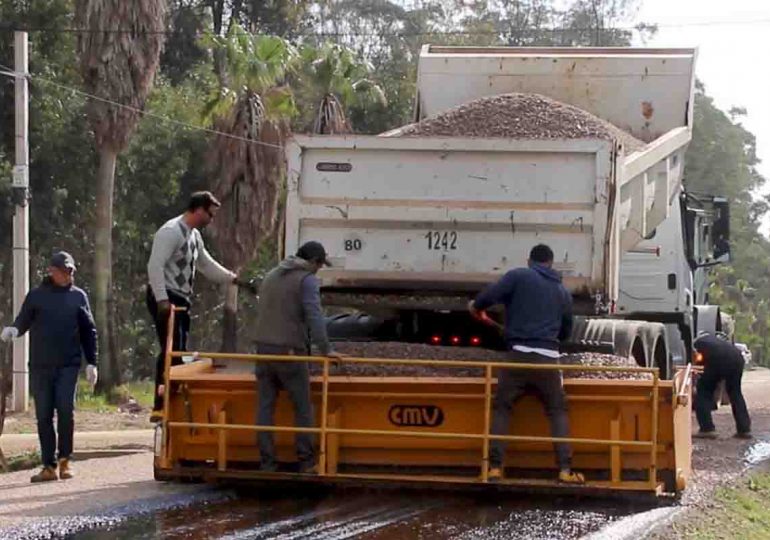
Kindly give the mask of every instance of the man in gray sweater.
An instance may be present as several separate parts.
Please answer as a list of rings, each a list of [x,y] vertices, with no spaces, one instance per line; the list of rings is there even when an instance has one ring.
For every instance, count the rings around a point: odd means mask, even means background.
[[[338,359],[343,356],[332,350],[327,334],[325,320],[321,305],[319,281],[315,274],[325,265],[330,266],[324,247],[318,242],[311,241],[302,245],[295,256],[290,256],[268,273],[260,287],[256,331],[257,353],[262,354],[291,355],[310,355],[311,342],[316,345],[322,355]],[[257,366],[258,409],[257,418],[258,425],[274,425],[275,401],[281,388],[287,391],[294,408],[295,424],[299,427],[312,427],[314,422],[310,391],[308,362],[260,362]],[[312,435],[299,432],[296,436],[296,449],[300,473],[317,474],[317,468]],[[261,471],[276,472],[273,432],[260,432],[258,437],[261,460]]]
[[[173,332],[173,350],[185,351],[190,327],[190,310],[194,279],[198,269],[210,280],[222,284],[238,282],[236,274],[219,264],[207,251],[199,230],[207,226],[214,218],[221,204],[209,191],[193,193],[185,213],[166,222],[155,234],[147,269],[149,283],[146,296],[147,305],[154,322],[161,350],[156,363],[155,399],[151,421],[159,421],[162,416],[164,381],[164,361],[166,353],[168,322],[171,305],[187,308],[187,310],[176,314]],[[182,359],[174,358],[171,365],[179,365]]]

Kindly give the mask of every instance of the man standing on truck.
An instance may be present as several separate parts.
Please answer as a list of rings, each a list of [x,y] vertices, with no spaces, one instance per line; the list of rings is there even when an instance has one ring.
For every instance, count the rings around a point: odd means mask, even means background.
[[[34,400],[37,428],[41,451],[42,470],[31,477],[32,483],[71,479],[73,475],[70,465],[74,434],[74,403],[79,370],[84,356],[87,362],[86,376],[92,388],[97,382],[97,332],[86,293],[74,285],[75,261],[69,253],[61,251],[54,254],[49,264],[48,275],[40,286],[29,292],[12,326],[3,328],[0,339],[6,342],[30,332],[29,376],[31,393]],[[54,410],[57,418],[57,430],[53,425]]]
[[[741,390],[741,382],[745,361],[739,349],[732,344],[721,334],[714,335],[704,334],[696,339],[694,346],[700,356],[704,369],[698,380],[696,388],[697,392],[695,400],[696,417],[700,428],[695,437],[713,439],[718,438],[712,418],[712,410],[714,406],[714,396],[719,383],[724,380],[727,393],[729,397],[736,426],[735,438],[748,439],[752,438],[751,431],[751,423],[745,400]]]
[[[267,274],[260,287],[255,337],[257,353],[275,355],[309,355],[311,343],[315,344],[323,356],[339,359],[343,356],[332,350],[326,331],[326,324],[320,300],[320,286],[316,273],[324,266],[330,266],[325,249],[319,242],[309,241],[301,246],[295,256],[288,257]],[[274,426],[275,403],[280,389],[286,389],[294,408],[295,426],[300,427],[312,427],[314,423],[310,392],[308,362],[259,362],[256,367],[258,398],[257,424]],[[300,473],[318,474],[312,435],[308,433],[297,433],[295,441]],[[273,433],[264,431],[258,434],[261,470],[265,472],[277,471]]]
[[[501,304],[505,307],[505,321],[504,336],[513,363],[550,364],[557,362],[559,355],[559,342],[569,338],[572,327],[572,302],[570,293],[563,287],[560,275],[552,269],[554,254],[548,246],[540,244],[533,247],[529,255],[528,268],[519,268],[509,271],[496,283],[488,287],[469,303],[469,310],[473,316],[482,321],[488,320],[485,310],[494,305]],[[498,374],[498,384],[493,403],[492,434],[507,435],[513,403],[528,389],[534,390],[544,405],[551,424],[552,437],[569,437],[566,397],[560,371],[501,369]],[[565,443],[555,443],[560,483],[583,484],[584,476],[571,470],[571,447]],[[506,443],[500,440],[493,440],[490,444],[488,474],[489,481],[499,481],[503,476]]]
[[[209,191],[192,193],[185,213],[166,222],[155,234],[147,269],[149,283],[146,294],[146,303],[155,325],[160,347],[156,363],[155,392],[154,405],[150,421],[160,421],[162,416],[164,381],[164,362],[166,353],[168,322],[171,306],[187,308],[175,315],[173,334],[173,350],[186,351],[187,339],[190,329],[190,310],[194,279],[198,268],[209,279],[218,283],[238,283],[236,274],[220,265],[206,250],[199,229],[205,228],[214,218],[221,204]],[[182,364],[181,358],[172,358],[172,365]]]

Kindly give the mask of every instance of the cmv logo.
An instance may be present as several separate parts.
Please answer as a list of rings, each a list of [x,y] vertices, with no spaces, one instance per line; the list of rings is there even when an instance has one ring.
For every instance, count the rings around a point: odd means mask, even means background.
[[[393,405],[389,410],[388,416],[391,423],[398,426],[410,426],[437,427],[444,423],[444,413],[440,407],[431,405]]]

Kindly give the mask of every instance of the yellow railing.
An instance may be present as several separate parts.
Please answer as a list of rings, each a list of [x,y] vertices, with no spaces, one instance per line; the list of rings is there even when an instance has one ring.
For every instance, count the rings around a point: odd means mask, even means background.
[[[338,360],[327,357],[231,353],[197,352],[196,356],[212,359],[223,359],[255,363],[263,361],[278,362],[309,362],[322,364],[321,426],[313,428],[282,426],[194,422],[169,422],[170,400],[170,371],[172,359],[191,355],[186,351],[172,351],[174,313],[183,309],[173,308],[169,317],[169,328],[165,358],[164,433],[161,455],[166,467],[170,466],[168,438],[171,428],[206,428],[223,432],[229,430],[264,432],[314,433],[319,435],[319,475],[326,475],[326,435],[362,435],[412,437],[420,438],[481,440],[483,445],[481,471],[481,482],[487,482],[487,472],[489,444],[492,439],[513,442],[539,442],[604,445],[611,448],[630,447],[650,448],[649,487],[654,490],[657,485],[658,420],[659,408],[659,368],[512,363],[508,362],[437,360],[413,360],[370,358],[345,358],[342,363],[383,364],[440,367],[472,367],[485,369],[485,392],[483,397],[485,404],[483,433],[430,432],[339,428],[327,426],[329,387],[329,364]],[[647,441],[636,441],[616,439],[498,435],[490,433],[490,425],[492,390],[492,368],[524,370],[638,373],[651,374],[651,439]],[[689,382],[689,369],[685,376]],[[681,387],[687,385],[683,380]]]

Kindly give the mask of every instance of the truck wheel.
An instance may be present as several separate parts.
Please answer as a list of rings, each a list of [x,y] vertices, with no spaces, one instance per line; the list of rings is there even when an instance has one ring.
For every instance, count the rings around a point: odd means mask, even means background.
[[[654,345],[653,351],[653,365],[659,368],[659,374],[661,379],[669,379],[671,375],[671,356],[667,350],[665,337],[659,336]]]
[[[377,332],[383,324],[382,320],[363,313],[343,313],[326,318],[328,336],[332,339],[344,340],[345,339],[364,339],[376,337]]]

